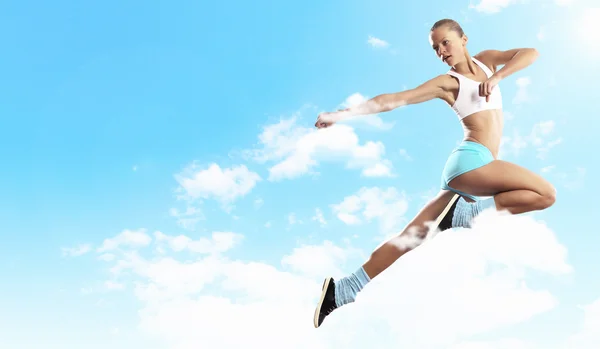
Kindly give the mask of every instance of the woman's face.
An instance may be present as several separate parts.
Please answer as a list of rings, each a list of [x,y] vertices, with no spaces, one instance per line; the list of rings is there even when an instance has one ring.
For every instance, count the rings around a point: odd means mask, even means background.
[[[430,43],[436,54],[442,61],[450,66],[453,66],[465,58],[464,51],[466,43],[466,36],[459,36],[457,32],[444,26],[434,29],[430,34]]]

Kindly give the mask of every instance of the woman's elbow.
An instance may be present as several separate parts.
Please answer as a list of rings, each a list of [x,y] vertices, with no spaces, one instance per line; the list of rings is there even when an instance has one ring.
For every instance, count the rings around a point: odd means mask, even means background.
[[[528,48],[527,50],[531,56],[533,62],[534,61],[539,57],[539,51],[535,48]]]

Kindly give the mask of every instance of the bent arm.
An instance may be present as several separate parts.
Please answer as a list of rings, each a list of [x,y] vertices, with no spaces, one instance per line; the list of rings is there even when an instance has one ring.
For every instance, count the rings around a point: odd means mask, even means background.
[[[487,50],[483,51],[477,55],[482,62],[486,62],[492,65],[495,71],[494,75],[502,79],[506,78],[514,73],[523,69],[532,64],[539,56],[539,52],[534,48],[520,48],[503,51],[497,50]],[[496,68],[501,65],[503,66],[500,70]]]
[[[375,114],[390,111],[402,106],[420,103],[431,100],[435,98],[441,98],[445,91],[445,81],[442,76],[438,76],[414,88],[400,92],[381,94],[360,104],[337,112],[331,113],[330,117],[336,122],[353,116]]]

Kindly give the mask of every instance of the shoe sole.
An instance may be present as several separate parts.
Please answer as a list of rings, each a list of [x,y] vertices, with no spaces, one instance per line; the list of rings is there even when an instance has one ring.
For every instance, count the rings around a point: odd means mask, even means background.
[[[327,277],[324,281],[322,288],[322,293],[320,297],[320,299],[315,310],[313,322],[314,323],[314,327],[317,328],[319,327],[318,320],[319,320],[319,316],[323,301],[328,289],[332,277]]]
[[[434,229],[438,229],[441,223],[444,219],[454,204],[460,197],[460,195],[456,194],[451,198],[451,199],[442,212],[437,218],[434,224],[431,228]]]

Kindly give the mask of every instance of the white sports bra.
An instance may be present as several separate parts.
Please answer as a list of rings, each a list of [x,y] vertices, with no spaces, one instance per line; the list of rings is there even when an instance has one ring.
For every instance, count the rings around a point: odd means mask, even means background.
[[[456,101],[451,107],[456,113],[459,119],[460,120],[472,114],[483,110],[498,109],[502,109],[502,97],[500,87],[497,85],[493,87],[489,102],[486,102],[486,97],[479,96],[479,87],[481,83],[466,77],[454,71],[451,70],[446,73],[459,79],[459,92]],[[485,72],[488,78],[492,76],[493,72],[484,64],[473,57],[470,58]]]

